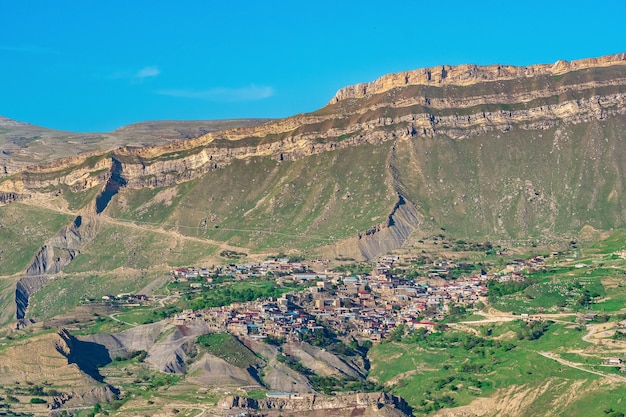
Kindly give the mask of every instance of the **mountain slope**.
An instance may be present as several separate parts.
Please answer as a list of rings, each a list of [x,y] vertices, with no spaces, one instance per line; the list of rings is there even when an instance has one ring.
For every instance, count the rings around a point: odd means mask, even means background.
[[[624,129],[626,109],[626,54],[601,58],[526,67],[494,66],[439,67],[385,76],[375,82],[341,89],[329,105],[315,112],[254,126],[209,133],[201,137],[158,146],[128,147],[55,161],[0,178],[0,202],[29,201],[43,195],[59,208],[75,213],[82,211],[136,222],[198,238],[227,242],[256,251],[289,248],[309,250],[330,245],[333,254],[369,258],[402,245],[418,227],[443,227],[458,236],[490,239],[547,240],[573,236],[587,225],[600,230],[626,225],[626,210],[620,198],[624,191]]]

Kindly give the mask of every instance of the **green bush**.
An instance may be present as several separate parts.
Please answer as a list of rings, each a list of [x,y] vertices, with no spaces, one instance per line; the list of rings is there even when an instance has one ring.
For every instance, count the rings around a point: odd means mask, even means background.
[[[30,403],[33,404],[45,404],[48,402],[42,398],[34,397],[30,399]]]

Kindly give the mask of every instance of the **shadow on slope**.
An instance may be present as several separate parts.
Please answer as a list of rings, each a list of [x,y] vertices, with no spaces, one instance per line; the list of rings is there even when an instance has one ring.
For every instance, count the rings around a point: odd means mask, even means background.
[[[112,362],[108,350],[102,345],[92,342],[81,341],[72,335],[65,329],[61,329],[58,333],[61,339],[57,342],[56,347],[57,351],[64,355],[67,359],[69,364],[76,364],[79,368],[82,371],[97,381],[102,382],[105,380],[97,368],[104,366]]]

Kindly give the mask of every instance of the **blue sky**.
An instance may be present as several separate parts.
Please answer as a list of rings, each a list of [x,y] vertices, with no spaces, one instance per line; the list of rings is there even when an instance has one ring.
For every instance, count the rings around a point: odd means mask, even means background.
[[[445,2],[419,1],[228,1],[106,1],[22,0],[3,2],[0,17],[0,115],[48,127],[76,131],[108,131],[133,122],[162,119],[194,120],[251,117],[284,117],[321,108],[342,86],[373,80],[383,74],[428,66],[465,63],[525,65],[600,56],[626,51],[626,34],[622,17],[626,16],[626,1],[449,1]]]

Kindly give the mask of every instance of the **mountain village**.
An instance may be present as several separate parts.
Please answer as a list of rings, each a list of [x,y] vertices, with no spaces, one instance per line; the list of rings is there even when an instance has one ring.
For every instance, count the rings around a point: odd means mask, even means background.
[[[402,323],[410,329],[424,329],[431,331],[445,327],[434,323],[444,319],[446,315],[459,312],[485,301],[487,296],[487,281],[496,279],[501,282],[523,279],[522,271],[539,269],[545,260],[540,256],[527,261],[517,261],[507,266],[501,275],[489,274],[484,272],[447,281],[441,278],[460,265],[451,261],[418,266],[429,279],[416,280],[409,277],[406,268],[397,266],[417,261],[415,258],[402,259],[398,256],[386,256],[378,260],[370,273],[348,274],[326,269],[323,273],[314,272],[301,263],[290,262],[286,259],[276,259],[260,263],[232,264],[219,271],[235,279],[245,280],[260,274],[278,273],[277,286],[289,281],[309,286],[305,291],[287,293],[275,299],[265,299],[196,311],[186,310],[172,317],[174,324],[183,325],[196,320],[204,320],[217,331],[226,331],[235,335],[259,339],[282,338],[288,341],[300,340],[302,334],[320,331],[326,326],[341,334],[377,341],[385,338]],[[211,287],[216,268],[178,268],[172,273],[174,282],[187,284],[186,292],[201,292],[203,287]],[[180,289],[175,296],[184,295]],[[323,266],[328,262],[319,261]]]

